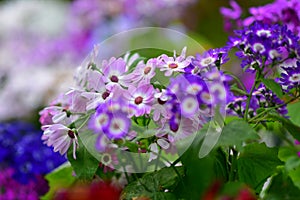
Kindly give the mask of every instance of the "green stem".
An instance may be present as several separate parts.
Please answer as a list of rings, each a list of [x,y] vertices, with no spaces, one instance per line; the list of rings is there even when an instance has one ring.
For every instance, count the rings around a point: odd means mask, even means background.
[[[242,88],[242,90],[247,91],[247,90],[245,86],[241,80],[235,75],[231,72],[227,71],[224,71],[224,74],[230,75],[236,82],[237,80],[237,82]]]
[[[250,119],[249,119],[248,123],[249,121],[249,123],[254,121],[258,119],[265,114],[270,111],[274,109],[276,109],[286,105],[295,100],[300,97],[298,96],[296,97],[295,97],[282,104],[275,106],[276,107],[266,108],[265,110],[254,117]]]

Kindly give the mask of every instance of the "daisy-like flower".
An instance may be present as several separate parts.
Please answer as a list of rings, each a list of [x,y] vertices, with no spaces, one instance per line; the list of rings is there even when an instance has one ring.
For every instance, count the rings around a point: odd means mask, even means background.
[[[96,112],[91,118],[89,124],[90,129],[94,130],[97,133],[104,134],[110,139],[121,139],[125,137],[129,131],[131,123],[131,121],[128,117],[126,110],[123,105],[120,101],[107,101],[109,102],[103,104],[98,107]],[[99,144],[103,142],[101,138],[97,138],[101,140]],[[99,147],[99,149],[104,149],[101,147]]]
[[[160,71],[165,71],[165,76],[171,76],[173,72],[184,72],[184,70],[191,62],[192,56],[186,57],[186,47],[184,47],[182,51],[180,56],[177,57],[176,55],[176,51],[174,51],[174,53],[173,57],[168,57],[168,56],[164,54],[162,55],[158,58],[161,62],[157,65],[160,69]]]
[[[295,67],[283,67],[283,73],[282,71],[281,76],[279,80],[279,81],[282,85],[282,87],[286,89],[288,91],[293,88],[299,87],[300,85],[300,62],[297,62],[297,66]]]
[[[170,119],[171,115],[170,112],[169,112],[166,104],[169,98],[166,94],[166,90],[164,89],[160,92],[156,92],[154,96],[156,100],[152,107],[153,113],[153,119],[154,121],[158,121],[161,117],[165,119]]]
[[[73,145],[73,158],[76,159],[76,150],[78,147],[78,140],[75,131],[61,124],[55,124],[51,125],[47,125],[42,127],[44,129],[44,133],[41,139],[45,141],[43,142],[49,146],[53,146],[54,148],[54,152],[58,152],[62,155],[66,153],[72,143]]]
[[[128,82],[129,82],[126,76],[126,63],[123,58],[119,58],[117,59],[113,57],[113,58],[110,59],[108,63],[104,64],[103,73],[103,81],[107,84],[106,87],[109,88],[112,86],[117,85],[124,86],[128,86]]]
[[[155,71],[158,60],[157,62],[157,59],[152,58],[154,59],[149,59],[146,64],[142,63],[138,64],[135,70],[130,74],[126,77],[129,79],[134,83],[139,83],[140,81],[140,84],[149,84],[152,77],[153,78],[155,75]]]
[[[124,95],[125,99],[129,101],[129,115],[130,117],[135,116],[137,117],[146,114],[150,114],[152,103],[153,105],[154,95],[154,89],[152,85],[146,84],[148,85],[143,85],[139,86],[136,88],[132,86],[131,85],[126,93],[124,93]]]

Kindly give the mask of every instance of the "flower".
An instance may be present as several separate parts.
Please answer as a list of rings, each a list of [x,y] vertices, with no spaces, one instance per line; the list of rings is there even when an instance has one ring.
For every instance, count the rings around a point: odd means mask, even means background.
[[[107,84],[106,86],[108,89],[112,87],[113,85],[128,86],[128,80],[125,74],[126,70],[126,62],[121,58],[115,59],[117,58],[111,58],[107,64],[104,64],[103,70],[103,74],[102,78],[105,83]]]
[[[135,117],[141,116],[146,114],[150,114],[151,108],[154,98],[154,89],[152,85],[148,84],[146,85],[141,85],[136,88],[134,86],[130,86],[128,90],[124,95],[124,97],[127,101],[128,100],[130,110],[129,116],[137,116]]]
[[[46,125],[42,127],[44,129],[44,133],[41,139],[45,141],[43,142],[49,146],[53,146],[54,148],[54,152],[58,152],[62,155],[66,153],[72,143],[73,145],[73,158],[76,159],[76,150],[78,147],[78,141],[77,136],[75,131],[61,124],[55,124],[51,125]]]
[[[276,96],[276,94],[271,91],[261,84],[257,89],[253,91],[251,100],[249,106],[248,118],[249,117],[253,117],[257,115],[258,114],[257,112],[259,108],[269,108],[277,106],[280,106],[274,109],[283,116],[288,117],[286,116],[288,112],[286,106],[283,101]],[[245,96],[239,96],[234,98],[234,100],[227,105],[227,110],[229,114],[237,115],[238,116],[242,118],[243,118],[245,114],[247,97]]]
[[[13,173],[11,175],[15,181],[25,184],[32,182],[39,182],[39,177],[48,173],[61,164],[67,160],[57,153],[52,152],[52,149],[44,145],[40,139],[42,133],[36,129],[30,124],[22,122],[11,122],[9,123],[0,123],[0,168],[8,167],[12,169]]]
[[[279,82],[286,91],[288,91],[294,88],[298,88],[300,85],[300,62],[297,62],[296,67],[290,66],[292,67],[282,67],[282,72],[280,77]]]
[[[287,60],[298,58],[299,45],[298,40],[299,38],[284,26],[278,25],[272,25],[264,24],[257,22],[252,25],[241,30],[235,32],[236,36],[230,38],[228,44],[229,48],[237,47],[239,51],[235,54],[243,60],[241,65],[245,70],[252,71],[263,68],[262,64],[274,66],[277,64]]]
[[[146,64],[142,63],[139,63],[136,67],[134,71],[126,78],[130,79],[133,83],[139,83],[143,85],[144,84],[149,84],[151,79],[155,76],[155,71],[158,60],[153,58],[151,59],[149,59]]]
[[[168,57],[168,56],[164,54],[159,57],[158,60],[160,61],[158,65],[158,68],[160,68],[160,71],[165,71],[165,76],[171,76],[173,72],[184,72],[184,68],[185,68],[190,64],[191,60],[192,57],[185,57],[186,53],[186,46],[182,51],[180,56],[176,57],[176,51],[174,51],[174,53],[173,57]]]

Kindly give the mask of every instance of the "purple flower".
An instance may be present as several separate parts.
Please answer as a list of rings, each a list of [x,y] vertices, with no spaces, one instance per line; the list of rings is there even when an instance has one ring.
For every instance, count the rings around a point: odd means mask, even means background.
[[[54,148],[54,152],[58,152],[62,155],[66,153],[72,143],[73,145],[73,158],[76,159],[76,150],[78,147],[78,141],[77,136],[75,132],[69,128],[61,124],[55,124],[51,125],[46,125],[42,127],[44,129],[44,133],[41,139],[45,141],[43,142],[49,146],[53,146]]]
[[[89,124],[90,129],[92,129],[95,133],[100,134],[104,134],[110,139],[121,139],[125,137],[129,131],[131,123],[131,121],[128,117],[127,109],[125,108],[124,103],[122,103],[120,99],[119,101],[109,101],[106,103],[99,105],[96,112],[91,118]],[[98,138],[99,144],[102,144],[101,142],[103,138]],[[98,149],[102,149],[100,145]]]
[[[286,117],[286,116],[288,112],[286,106],[284,106],[284,102],[280,99],[271,91],[261,84],[252,94],[252,97],[250,102],[249,107],[248,117],[251,118],[257,115],[257,110],[260,108],[270,108],[280,105],[282,106],[275,109],[281,115]],[[239,97],[235,97],[235,99],[227,105],[227,110],[229,114],[237,115],[238,116],[242,118],[243,118],[245,114],[247,97],[245,96],[241,96]]]
[[[232,30],[232,21],[234,20],[237,24],[241,24],[241,19],[240,19],[242,12],[242,10],[240,6],[233,0],[232,0],[229,2],[232,9],[230,8],[222,7],[220,8],[220,12],[223,16],[225,21],[224,22],[224,28],[227,32],[228,31]]]
[[[130,86],[128,89],[128,90],[124,95],[125,99],[128,100],[130,112],[129,115],[130,117],[134,115],[135,117],[141,116],[146,114],[150,114],[152,103],[153,105],[154,95],[154,89],[152,85],[148,84],[149,85],[144,85],[138,86],[136,89],[134,86]]]
[[[126,62],[121,58],[115,59],[117,58],[111,58],[108,63],[106,63],[103,69],[103,77],[102,75],[103,81],[107,84],[106,87],[109,88],[115,85],[128,86],[128,84],[129,80],[126,77],[125,72],[127,71],[126,66]]]
[[[229,38],[228,46],[231,48],[236,47],[240,50],[236,54],[238,57],[243,59],[241,67],[249,71],[253,71],[263,67],[262,62],[264,59],[264,64],[267,65],[273,64],[274,65],[282,60],[291,59],[298,57],[299,48],[298,37],[290,31],[284,26],[276,25],[269,25],[256,22],[252,25],[234,33],[238,36]]]
[[[221,8],[220,9],[221,14],[227,18],[235,20],[239,19],[242,13],[242,10],[240,6],[233,0],[232,0],[229,2],[231,7],[233,8],[231,9],[223,7]]]
[[[149,59],[146,64],[142,63],[138,64],[135,69],[127,78],[131,80],[134,83],[139,83],[143,85],[145,84],[149,84],[151,79],[156,75],[155,71],[157,64],[157,59]]]
[[[296,67],[282,67],[282,71],[281,76],[279,80],[280,83],[285,90],[288,91],[293,88],[298,88],[300,85],[300,63],[298,60]]]
[[[219,67],[225,63],[229,60],[228,55],[228,48],[220,48],[218,49],[211,49],[203,53],[202,55],[198,54],[197,54],[195,59],[193,59],[192,63],[193,65],[189,67],[193,67],[192,71],[187,71],[185,72],[189,72],[193,74],[197,74],[198,73],[202,70],[206,68],[211,67],[212,68],[216,66]]]
[[[158,68],[160,68],[160,71],[165,71],[165,76],[170,76],[174,73],[172,72],[184,72],[184,68],[186,68],[191,62],[191,58],[193,57],[187,57],[186,59],[186,46],[182,51],[180,56],[176,57],[176,53],[174,50],[174,56],[172,57],[168,57],[168,56],[164,54],[162,55],[158,58],[161,62],[158,64]]]

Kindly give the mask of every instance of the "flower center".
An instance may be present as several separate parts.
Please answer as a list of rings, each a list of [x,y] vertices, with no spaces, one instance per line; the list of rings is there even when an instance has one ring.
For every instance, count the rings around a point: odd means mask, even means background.
[[[179,66],[175,63],[171,63],[167,66],[169,66],[169,68],[174,69],[178,67]]]
[[[107,165],[111,163],[112,159],[110,155],[108,154],[104,154],[101,159],[101,162],[105,165]]]
[[[300,75],[293,75],[292,78],[293,81],[298,81],[300,79]]]
[[[165,101],[164,101],[159,98],[158,99],[158,103],[162,105],[163,105],[167,102]]]
[[[134,101],[136,105],[137,104],[138,105],[142,103],[143,101],[143,97],[139,96],[137,97],[136,97]]]
[[[151,67],[147,66],[144,70],[144,74],[146,74],[146,75],[151,71]]]
[[[119,130],[120,128],[119,124],[115,122],[114,124],[113,122],[113,129],[115,130]]]
[[[117,83],[119,80],[117,76],[113,75],[114,76],[111,76],[110,80],[113,82]]]
[[[110,94],[110,93],[106,91],[102,94],[102,98],[105,100]]]
[[[68,131],[68,136],[73,139],[75,138],[75,133],[71,130]]]
[[[207,58],[205,59],[204,59],[203,63],[206,65],[208,65],[212,63],[212,58]]]

